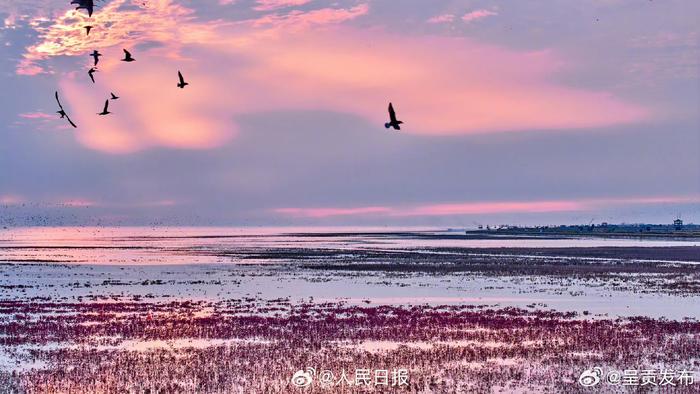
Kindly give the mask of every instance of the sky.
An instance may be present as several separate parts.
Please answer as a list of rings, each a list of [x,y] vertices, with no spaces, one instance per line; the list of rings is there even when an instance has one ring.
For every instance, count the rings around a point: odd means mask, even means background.
[[[198,0],[98,0],[92,18],[63,0],[0,1],[0,83],[4,94],[0,111],[0,226],[48,225],[413,226],[539,225],[573,223],[669,223],[678,216],[691,223],[700,220],[700,2],[680,0],[497,1],[415,0]],[[389,101],[404,124],[400,132],[384,129]],[[56,114],[55,90],[78,127],[74,129]],[[102,53],[93,84],[87,74],[93,49]],[[98,116],[111,91],[121,98],[110,102],[111,115]],[[178,69],[191,85],[177,89]],[[120,62],[126,47],[137,61]],[[83,26],[94,26],[87,37]]]

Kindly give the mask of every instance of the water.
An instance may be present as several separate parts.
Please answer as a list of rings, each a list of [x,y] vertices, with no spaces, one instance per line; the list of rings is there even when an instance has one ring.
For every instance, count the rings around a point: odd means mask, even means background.
[[[437,239],[391,234],[399,229],[373,228],[94,228],[19,228],[0,232],[0,261],[21,265],[0,267],[0,295],[7,299],[41,297],[70,300],[87,298],[100,299],[144,297],[155,300],[192,299],[220,300],[238,297],[308,299],[381,304],[471,304],[525,307],[534,303],[562,311],[588,311],[595,315],[631,316],[638,315],[663,316],[671,318],[700,317],[700,311],[693,307],[698,297],[658,291],[639,292],[634,286],[645,281],[658,282],[669,279],[653,274],[630,274],[631,283],[621,288],[611,286],[608,277],[586,281],[553,275],[493,275],[476,272],[424,273],[419,272],[331,271],[307,269],[304,264],[322,263],[331,258],[326,256],[310,257],[312,251],[334,251],[333,260],[358,261],[369,251],[420,252],[437,258],[452,253],[431,248],[460,248],[528,247],[532,248],[622,246],[630,247],[697,246],[697,241],[626,239],[465,239],[452,236]],[[560,263],[575,261],[587,263],[624,262],[626,259],[562,257],[555,260]],[[551,256],[508,255],[516,261],[550,261]],[[456,259],[490,256],[497,262],[504,257],[487,254],[471,253]],[[424,234],[439,234],[436,229],[409,229]],[[295,253],[283,254],[291,248]]]
[[[467,239],[446,235],[440,239],[393,236],[392,232],[418,231],[422,234],[437,234],[442,232],[438,229],[359,227],[296,228],[292,227],[270,228],[166,227],[162,228],[132,227],[37,227],[33,228],[13,228],[0,231],[0,261],[10,261],[118,265],[144,265],[218,263],[249,263],[255,261],[250,259],[243,260],[234,256],[221,256],[230,251],[276,250],[288,248],[328,249],[343,250],[396,250],[436,248],[509,248],[614,247],[643,247],[700,246],[699,240],[662,240],[638,238],[572,238],[558,239],[506,238],[495,236],[488,239]]]

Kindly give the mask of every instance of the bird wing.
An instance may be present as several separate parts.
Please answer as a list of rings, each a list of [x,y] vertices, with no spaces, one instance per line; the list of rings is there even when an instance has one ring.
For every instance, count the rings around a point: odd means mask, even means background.
[[[397,122],[396,116],[392,103],[390,103],[388,109],[388,110],[390,117],[391,122]]]
[[[125,49],[123,49],[126,58],[130,58],[131,56],[130,52]]]
[[[184,79],[180,71],[178,71],[178,75],[180,83],[184,83]]]
[[[90,0],[86,1],[86,8],[88,12],[90,18],[93,12],[94,3],[93,0]]]
[[[62,113],[71,125],[75,128],[77,128],[77,126],[75,124],[65,112],[60,102],[57,91],[55,91],[55,97],[60,109]]]
[[[63,111],[64,110],[61,104],[58,96],[58,92],[56,91],[55,93],[55,97],[60,109]]]
[[[68,122],[75,128],[77,128],[76,124],[72,121],[68,115],[66,114],[65,116]]]
[[[109,100],[106,100],[105,103],[103,111],[105,113],[107,112],[109,103]]]
[[[89,76],[94,84],[94,82],[95,82],[93,74],[95,72],[92,69],[88,71]]]

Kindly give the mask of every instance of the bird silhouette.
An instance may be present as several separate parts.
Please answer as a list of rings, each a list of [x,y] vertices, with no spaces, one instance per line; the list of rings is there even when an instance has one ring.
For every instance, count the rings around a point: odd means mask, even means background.
[[[92,67],[88,72],[88,74],[93,83],[95,83],[95,80],[93,74],[98,71],[97,70],[95,67]]]
[[[125,49],[123,49],[123,50],[125,54],[125,58],[121,60],[127,62],[132,62],[136,60],[132,57],[132,56],[130,52]]]
[[[97,69],[94,67],[93,67],[88,70],[88,76],[89,74],[91,81],[92,79],[92,83],[95,83],[95,76],[91,75],[97,72]]]
[[[82,9],[86,9],[88,13],[88,16],[91,17],[93,12],[94,6],[94,1],[92,0],[72,0],[70,4],[77,4],[76,10]]]
[[[111,98],[112,100],[116,100],[120,98],[114,94],[115,93],[110,92]]]
[[[99,57],[103,55],[96,50],[95,50],[89,55],[92,56],[94,59],[94,66],[98,66],[97,65],[99,61]]]
[[[78,128],[77,127],[67,114],[61,104],[58,96],[58,92],[56,90],[55,95],[55,97],[57,102],[60,109],[60,110],[56,112],[60,115],[61,119],[65,118],[74,128]]]
[[[107,115],[111,113],[111,112],[108,111],[109,100],[108,98],[105,102],[104,107],[101,113],[98,113],[98,115]]]
[[[393,127],[396,130],[400,130],[400,124],[404,123],[401,121],[397,120],[396,116],[395,111],[391,102],[389,104],[388,110],[390,118],[390,122],[386,123],[385,124],[385,128]]]
[[[190,84],[186,82],[185,82],[183,77],[180,71],[178,71],[179,82],[176,86],[182,89],[186,86]]]
[[[84,27],[86,31],[86,35],[89,35],[91,30],[93,27],[94,26],[86,25],[88,26],[84,26]]]

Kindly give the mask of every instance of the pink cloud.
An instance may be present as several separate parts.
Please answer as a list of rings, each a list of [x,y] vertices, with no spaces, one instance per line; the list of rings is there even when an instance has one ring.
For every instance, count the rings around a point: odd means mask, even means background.
[[[429,23],[433,23],[437,24],[442,23],[448,23],[454,21],[455,17],[455,15],[451,14],[441,14],[443,15],[438,15],[430,18],[426,21]]]
[[[237,133],[236,116],[285,110],[323,110],[347,113],[366,119],[383,131],[387,103],[392,99],[400,118],[406,122],[403,133],[451,135],[526,130],[558,130],[591,128],[638,122],[650,118],[650,110],[617,98],[608,91],[565,86],[554,77],[567,63],[553,51],[526,52],[485,44],[464,38],[402,35],[350,27],[343,24],[369,12],[366,3],[349,9],[327,8],[267,15],[247,21],[231,23],[195,21],[189,9],[163,0],[134,11],[117,11],[128,0],[116,0],[107,4],[94,16],[100,23],[113,23],[112,28],[91,32],[91,40],[85,40],[80,15],[69,11],[43,33],[43,41],[29,48],[24,61],[38,64],[58,55],[81,56],[88,67],[90,50],[99,49],[105,55],[101,61],[96,85],[91,84],[83,71],[62,74],[59,83],[64,98],[79,126],[75,138],[86,147],[112,153],[126,153],[157,146],[185,149],[210,149],[230,141]],[[164,45],[133,53],[138,63],[126,64],[118,61],[123,46],[133,47],[140,42],[158,42]],[[111,104],[112,116],[95,116],[111,90],[122,97]],[[191,85],[182,91],[175,88],[177,70],[181,70]]]
[[[73,127],[69,126],[67,122],[56,114],[50,114],[37,111],[39,112],[33,112],[21,113],[17,115],[19,119],[11,124],[16,127],[29,124],[36,130],[40,130],[50,132],[61,130],[59,131],[73,130]]]
[[[649,112],[642,107],[621,101],[608,92],[580,89],[557,84],[551,77],[566,64],[551,51],[521,52],[478,43],[469,39],[438,37],[414,37],[393,35],[385,32],[369,32],[343,27],[328,27],[321,34],[311,31],[257,37],[243,46],[217,45],[220,51],[229,51],[250,60],[251,68],[239,72],[246,77],[244,85],[251,99],[249,111],[261,111],[273,109],[324,109],[356,114],[381,126],[385,120],[387,101],[392,100],[400,116],[406,123],[405,132],[427,134],[460,134],[539,129],[576,129],[638,122],[649,117]]]
[[[588,200],[586,201],[590,206],[594,206],[598,205],[603,206],[633,204],[647,204],[651,205],[656,204],[681,204],[700,203],[700,196],[662,196],[658,197],[631,197],[608,198]]]
[[[0,205],[15,205],[20,204],[24,202],[24,200],[21,196],[15,195],[0,195]]]
[[[258,0],[256,5],[253,9],[260,11],[265,11],[276,10],[276,9],[303,5],[308,3],[312,0]]]
[[[390,213],[391,209],[384,207],[360,207],[356,208],[283,208],[275,209],[275,212],[295,217],[300,217],[319,218],[341,216],[370,215],[371,214],[385,214]]]
[[[442,216],[461,215],[482,214],[505,213],[533,213],[556,212],[577,211],[583,209],[583,205],[575,201],[535,201],[533,202],[477,202],[446,204],[425,205],[407,209],[394,211],[391,216]]]
[[[27,59],[22,59],[19,64],[17,70],[17,74],[20,75],[32,76],[41,74],[45,72],[43,68],[35,64],[31,61]]]
[[[155,58],[135,55],[139,67],[114,67],[106,62],[104,69],[109,71],[100,73],[96,76],[106,88],[101,90],[93,88],[82,74],[72,75],[60,82],[61,90],[74,108],[82,108],[84,111],[74,111],[73,117],[79,126],[75,133],[79,142],[91,148],[111,153],[127,153],[150,147],[161,146],[180,149],[207,149],[222,145],[236,134],[235,124],[230,122],[230,102],[213,100],[210,92],[218,90],[214,85],[216,81],[211,77],[204,77],[207,71],[202,69],[190,73],[188,64],[180,62],[180,68],[188,80],[197,81],[182,91],[176,87],[178,66],[170,62],[162,62]],[[110,91],[115,91],[121,98],[110,102],[111,116],[96,115]],[[159,88],[143,89],[144,86],[156,86]]]
[[[491,16],[499,15],[496,13],[498,12],[483,9],[479,9],[468,13],[462,16],[462,20],[468,23],[471,22]]]
[[[367,4],[363,4],[347,9],[325,8],[314,10],[304,12],[304,11],[295,10],[285,14],[269,14],[252,21],[252,26],[258,28],[263,27],[278,30],[294,30],[296,31],[306,29],[315,25],[324,25],[341,23],[358,17],[367,14],[369,8]]]
[[[529,212],[555,212],[580,210],[582,207],[579,203],[567,201],[537,201],[533,202],[475,202],[425,205],[397,207],[388,207],[380,206],[345,208],[285,208],[275,209],[274,212],[296,217],[321,218],[339,216],[393,216],[397,217],[420,216],[443,216],[498,213]]]
[[[318,208],[287,208],[273,209],[274,212],[295,217],[318,218],[323,218],[339,216],[378,216],[401,217],[423,216],[427,217],[440,216],[452,216],[486,214],[567,212],[586,211],[621,205],[643,205],[666,204],[700,203],[700,196],[668,196],[664,197],[603,198],[597,199],[562,200],[524,201],[446,203],[390,207],[386,206],[353,207],[337,208],[330,207]]]
[[[213,26],[192,23],[194,12],[186,7],[176,4],[171,0],[164,0],[147,2],[126,0],[115,0],[101,6],[90,19],[85,12],[69,8],[55,18],[50,26],[44,27],[45,22],[50,21],[45,16],[38,16],[31,19],[30,23],[40,35],[41,41],[29,47],[18,65],[17,74],[32,75],[54,71],[42,66],[42,61],[57,56],[79,56],[86,59],[86,66],[89,62],[87,54],[94,49],[100,49],[127,43],[133,44],[146,41],[161,41],[177,47],[190,43],[203,41],[212,34]],[[94,26],[87,40],[85,33],[84,26],[89,24]],[[138,7],[136,9],[124,10],[126,5]],[[110,28],[100,28],[107,25]]]
[[[18,115],[19,117],[27,119],[56,119],[56,116],[54,115],[41,112],[32,112],[30,113],[22,113]]]

